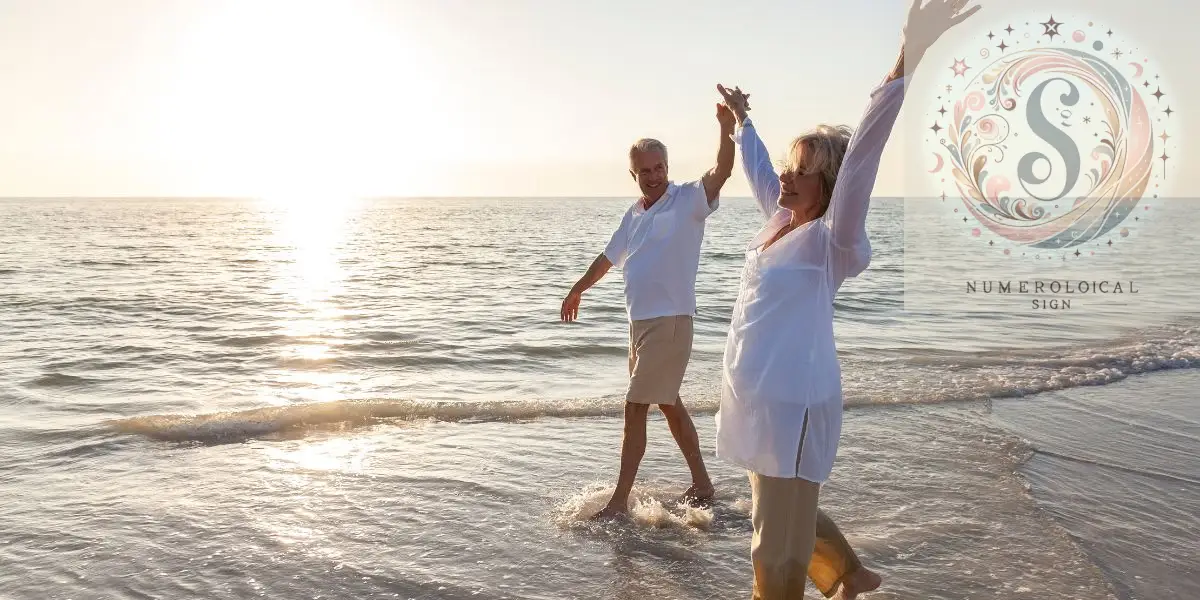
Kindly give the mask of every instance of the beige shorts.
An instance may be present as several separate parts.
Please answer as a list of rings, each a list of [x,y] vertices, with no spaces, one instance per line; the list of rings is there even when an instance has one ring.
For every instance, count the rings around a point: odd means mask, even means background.
[[[643,404],[672,405],[676,402],[690,356],[693,336],[693,318],[689,316],[669,316],[644,320],[632,321],[630,325],[629,371],[630,381],[626,399],[630,403]]]

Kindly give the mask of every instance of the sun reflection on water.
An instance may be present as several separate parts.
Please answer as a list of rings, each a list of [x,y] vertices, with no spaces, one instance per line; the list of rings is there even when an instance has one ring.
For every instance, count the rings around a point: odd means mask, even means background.
[[[359,474],[364,472],[374,445],[368,438],[333,438],[321,441],[306,441],[297,447],[289,449],[276,447],[266,447],[265,452],[271,469],[284,471],[298,470],[307,471],[323,471]]]
[[[344,320],[348,312],[338,303],[347,275],[343,262],[353,235],[352,226],[360,205],[357,200],[329,195],[308,195],[288,194],[265,200],[261,206],[271,223],[273,233],[268,243],[277,270],[270,291],[289,300],[291,308],[277,315],[276,327],[289,341],[279,352],[280,369],[271,374],[269,385],[277,391],[280,387],[287,390],[287,399],[272,395],[275,404],[311,401],[332,401],[346,399],[348,382],[345,377],[329,370],[339,355],[338,346],[346,341]]]

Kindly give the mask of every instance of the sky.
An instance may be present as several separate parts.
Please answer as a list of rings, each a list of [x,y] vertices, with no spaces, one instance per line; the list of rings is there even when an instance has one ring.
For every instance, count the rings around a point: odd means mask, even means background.
[[[893,65],[908,4],[905,0],[612,0],[588,2],[545,0],[0,0],[0,197],[81,196],[631,196],[637,191],[627,172],[627,146],[638,137],[656,137],[668,145],[673,179],[696,179],[713,164],[719,139],[715,109],[717,82],[739,85],[751,94],[752,113],[769,148],[779,155],[789,139],[820,122],[856,124],[871,90]],[[1195,56],[1195,38],[1172,13],[1196,13],[1186,0],[1127,2],[1076,0],[1056,3],[1065,13],[1081,10],[1124,25],[1162,56]],[[927,61],[944,61],[962,42],[1010,16],[1046,13],[1046,2],[993,1],[961,31],[952,32]],[[915,166],[901,143],[890,146],[875,191],[882,195],[904,195]],[[1177,74],[1178,97],[1198,97],[1197,84]],[[740,173],[729,182],[726,194],[747,195]]]

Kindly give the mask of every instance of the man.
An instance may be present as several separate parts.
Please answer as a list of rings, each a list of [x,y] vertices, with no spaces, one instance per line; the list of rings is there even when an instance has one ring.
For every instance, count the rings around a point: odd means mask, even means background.
[[[719,103],[716,116],[720,125],[720,143],[716,165],[698,181],[677,185],[668,179],[667,149],[661,142],[651,139],[638,140],[629,151],[630,173],[643,195],[629,208],[607,246],[562,302],[561,319],[569,323],[577,318],[582,294],[600,280],[614,264],[623,272],[627,310],[630,323],[629,384],[626,398],[620,472],[617,486],[607,506],[594,518],[607,519],[627,514],[629,497],[646,445],[646,424],[650,405],[657,405],[664,414],[672,434],[685,457],[692,475],[692,485],[684,494],[683,501],[700,505],[712,500],[714,490],[705,467],[695,426],[678,393],[690,356],[696,307],[695,284],[706,219],[718,207],[720,190],[732,173],[735,151],[732,135],[737,121],[729,107]]]

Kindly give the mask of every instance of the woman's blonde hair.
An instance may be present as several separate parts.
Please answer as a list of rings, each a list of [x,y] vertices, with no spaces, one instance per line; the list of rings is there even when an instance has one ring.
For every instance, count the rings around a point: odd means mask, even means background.
[[[824,215],[830,202],[839,171],[848,148],[854,130],[844,125],[820,125],[814,129],[794,139],[789,147],[783,168],[785,172],[799,172],[803,174],[819,173],[821,182],[822,202],[819,215]]]

